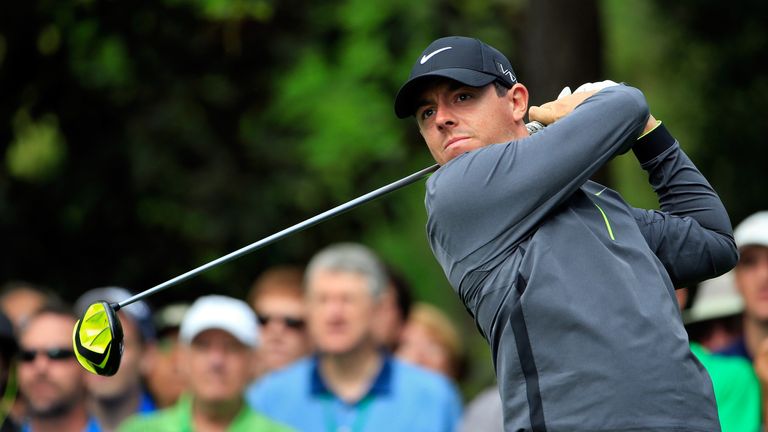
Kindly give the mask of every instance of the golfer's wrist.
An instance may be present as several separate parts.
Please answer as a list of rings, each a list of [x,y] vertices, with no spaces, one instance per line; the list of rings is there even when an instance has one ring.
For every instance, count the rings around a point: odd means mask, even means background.
[[[657,128],[661,123],[661,121],[654,118],[653,115],[649,115],[643,132],[638,138],[638,139],[642,138]]]
[[[636,157],[641,164],[650,161],[673,145],[676,141],[659,120],[655,127],[637,139],[633,147],[633,151]]]

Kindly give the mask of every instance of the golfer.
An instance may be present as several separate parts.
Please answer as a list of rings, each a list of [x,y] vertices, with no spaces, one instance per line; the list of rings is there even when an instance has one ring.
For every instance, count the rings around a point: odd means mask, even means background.
[[[441,168],[426,182],[427,235],[435,257],[491,347],[503,404],[505,431],[720,431],[711,380],[691,352],[674,295],[674,288],[722,274],[734,266],[737,254],[727,213],[717,195],[663,125],[651,116],[643,93],[627,85],[596,85],[531,110],[528,116],[550,126],[530,137],[523,122],[528,108],[528,89],[519,83],[508,59],[495,49],[473,38],[449,37],[433,41],[418,58],[407,81],[396,95],[395,110],[399,118],[414,116],[427,146]],[[613,157],[632,149],[660,201],[661,211],[633,208],[616,192],[588,179]]]

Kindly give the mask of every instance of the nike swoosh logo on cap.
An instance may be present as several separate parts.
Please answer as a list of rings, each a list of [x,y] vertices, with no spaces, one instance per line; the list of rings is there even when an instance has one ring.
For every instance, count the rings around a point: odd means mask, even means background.
[[[431,58],[435,55],[443,51],[445,51],[453,48],[449,46],[450,47],[447,47],[441,48],[432,52],[427,55],[422,56],[421,61],[420,59],[420,64],[424,64]]]

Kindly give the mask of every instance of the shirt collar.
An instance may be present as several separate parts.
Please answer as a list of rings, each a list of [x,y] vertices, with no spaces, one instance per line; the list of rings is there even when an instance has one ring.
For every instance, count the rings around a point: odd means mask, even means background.
[[[385,395],[391,393],[392,383],[392,358],[390,354],[381,352],[382,364],[380,369],[370,388],[361,400],[366,396]],[[311,357],[310,376],[310,392],[312,396],[334,395],[326,384],[319,370],[319,356],[316,354]]]

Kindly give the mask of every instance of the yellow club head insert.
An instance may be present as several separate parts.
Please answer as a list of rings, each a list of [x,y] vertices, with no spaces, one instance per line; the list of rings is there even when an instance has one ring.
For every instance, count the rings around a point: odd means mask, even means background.
[[[77,360],[85,369],[95,374],[105,376],[111,376],[115,374],[119,367],[123,351],[123,331],[114,307],[106,302],[96,302],[89,306],[82,317],[77,321],[73,333],[73,346]]]

